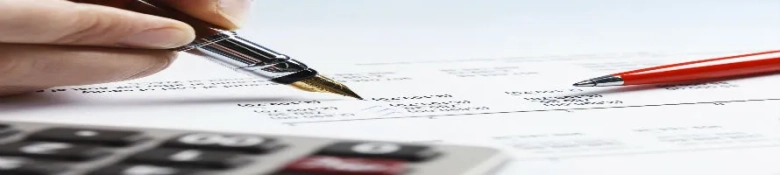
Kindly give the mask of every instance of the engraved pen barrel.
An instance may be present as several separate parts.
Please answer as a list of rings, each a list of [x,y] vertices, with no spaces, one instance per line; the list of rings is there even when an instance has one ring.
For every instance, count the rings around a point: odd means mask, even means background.
[[[242,38],[230,31],[224,31],[210,37],[201,38],[177,50],[199,55],[221,65],[229,68],[235,71],[257,77],[269,79],[277,83],[288,84],[300,79],[316,75],[318,73],[301,62],[294,59]]]

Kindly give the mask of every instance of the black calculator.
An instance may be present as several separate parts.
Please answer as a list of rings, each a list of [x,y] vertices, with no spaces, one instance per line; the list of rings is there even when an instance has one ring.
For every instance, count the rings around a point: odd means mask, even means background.
[[[317,137],[306,137],[290,135],[249,134],[141,128],[43,123],[0,121],[0,175],[486,175],[494,173],[510,160],[509,156],[496,149],[484,147],[380,141],[376,140],[351,140]]]

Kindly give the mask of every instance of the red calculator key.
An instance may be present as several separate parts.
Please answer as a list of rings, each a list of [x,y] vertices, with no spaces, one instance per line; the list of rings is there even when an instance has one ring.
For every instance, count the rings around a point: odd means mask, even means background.
[[[407,171],[407,167],[406,162],[395,160],[377,159],[355,158],[350,158],[330,156],[313,156],[300,159],[289,164],[285,167],[282,174],[285,174],[289,173],[294,174],[301,173],[303,174],[332,175],[400,175]]]

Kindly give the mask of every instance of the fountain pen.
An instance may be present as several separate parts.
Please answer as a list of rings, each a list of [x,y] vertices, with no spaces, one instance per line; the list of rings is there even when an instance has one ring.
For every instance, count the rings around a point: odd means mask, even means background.
[[[315,70],[299,61],[238,36],[235,31],[229,31],[193,17],[154,0],[69,0],[73,2],[100,5],[123,9],[156,16],[174,19],[188,24],[194,28],[196,37],[194,41],[186,45],[173,50],[197,55],[238,72],[265,79],[272,82],[291,86],[304,91],[336,94],[361,99],[362,98],[343,84],[321,75]]]

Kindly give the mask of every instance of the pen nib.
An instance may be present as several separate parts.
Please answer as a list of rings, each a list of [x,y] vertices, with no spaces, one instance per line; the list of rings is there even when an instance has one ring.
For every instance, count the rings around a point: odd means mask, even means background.
[[[573,86],[578,87],[592,87],[596,86],[596,83],[590,80],[583,80],[585,81],[578,82],[574,84],[573,85]]]
[[[573,86],[580,87],[597,87],[616,86],[620,86],[624,84],[624,81],[621,76],[607,75],[590,79],[578,82],[574,84],[573,85]]]
[[[346,86],[329,78],[320,75],[316,75],[316,76],[308,78],[292,83],[291,86],[305,91],[314,92],[318,92],[331,93],[351,97],[361,100],[364,99],[361,97]]]

